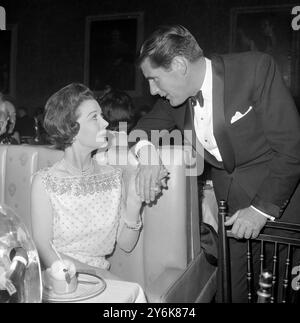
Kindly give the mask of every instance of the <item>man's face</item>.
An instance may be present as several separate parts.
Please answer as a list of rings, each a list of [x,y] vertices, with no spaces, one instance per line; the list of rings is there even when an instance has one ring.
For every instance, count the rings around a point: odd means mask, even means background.
[[[150,91],[151,95],[159,95],[168,99],[172,106],[177,106],[183,103],[188,97],[185,89],[186,85],[185,82],[185,78],[181,71],[171,66],[170,69],[160,68],[162,67],[154,68],[151,64],[149,58],[146,58],[141,65],[141,69],[145,77],[149,83]]]

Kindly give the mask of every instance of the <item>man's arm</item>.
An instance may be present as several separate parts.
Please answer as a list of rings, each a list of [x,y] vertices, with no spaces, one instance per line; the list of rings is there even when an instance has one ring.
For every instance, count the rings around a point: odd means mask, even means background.
[[[155,138],[152,138],[151,134],[151,130],[172,130],[175,126],[175,122],[172,115],[171,111],[172,107],[170,105],[167,100],[160,99],[156,101],[156,102],[152,110],[147,114],[140,119],[135,127],[131,132],[128,139],[129,145],[130,148],[136,144],[140,140],[146,140],[153,143],[155,145],[157,144]]]
[[[168,101],[159,99],[156,103],[152,110],[146,115],[140,119],[136,126],[130,134],[128,140],[129,146],[137,156],[139,161],[138,172],[136,178],[136,190],[142,201],[149,203],[155,200],[156,195],[160,192],[160,185],[166,186],[166,181],[160,182],[167,174],[167,173],[162,164],[157,149],[158,142],[151,134],[151,130],[170,130],[175,127],[175,123],[171,113],[171,108]]]
[[[169,103],[169,101],[165,99],[158,99],[154,105],[152,110],[147,114],[140,119],[137,124],[135,128],[136,129],[141,129],[146,131],[149,132],[152,130],[164,130],[162,129],[170,130],[174,128],[175,124],[175,122],[172,115],[172,109],[173,109]]]

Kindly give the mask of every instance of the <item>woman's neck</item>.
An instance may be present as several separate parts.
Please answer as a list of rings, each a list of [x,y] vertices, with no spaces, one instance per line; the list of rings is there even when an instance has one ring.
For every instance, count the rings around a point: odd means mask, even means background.
[[[79,150],[75,148],[73,144],[72,146],[65,149],[64,156],[65,161],[71,166],[72,166],[79,171],[84,172],[89,171],[93,165],[93,161],[91,155],[91,151],[85,151]]]

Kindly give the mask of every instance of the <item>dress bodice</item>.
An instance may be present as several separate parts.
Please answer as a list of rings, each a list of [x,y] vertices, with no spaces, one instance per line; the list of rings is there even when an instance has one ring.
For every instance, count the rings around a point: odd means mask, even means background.
[[[49,196],[53,211],[53,243],[60,252],[90,265],[105,269],[109,269],[109,262],[104,258],[108,255],[112,253],[115,245],[120,218],[122,201],[122,173],[120,169],[109,166],[101,166],[96,174],[89,175],[63,176],[56,170],[61,162],[58,162],[51,167],[40,171],[41,177],[46,191]]]

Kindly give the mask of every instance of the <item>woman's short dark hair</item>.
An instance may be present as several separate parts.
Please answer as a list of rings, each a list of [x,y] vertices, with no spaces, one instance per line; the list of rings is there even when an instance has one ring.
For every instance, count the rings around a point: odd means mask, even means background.
[[[135,115],[134,106],[131,97],[126,93],[122,91],[116,90],[111,90],[98,100],[101,108],[104,119],[109,123],[108,129],[116,131],[119,131],[119,122],[127,122],[127,133],[131,130],[135,124]]]
[[[45,107],[44,127],[50,138],[51,142],[53,142],[58,149],[64,149],[71,145],[74,137],[77,135],[80,127],[77,121],[78,117],[77,109],[82,102],[95,99],[93,92],[89,88],[82,84],[78,83],[72,83],[53,94],[48,100]]]
[[[143,44],[140,51],[140,55],[137,62],[139,66],[143,63],[146,58],[149,58],[153,67],[162,67],[169,70],[173,58],[180,55],[192,62],[194,62],[203,56],[203,52],[193,35],[184,27],[180,25],[174,25],[172,26],[162,26],[152,33],[148,39]]]

